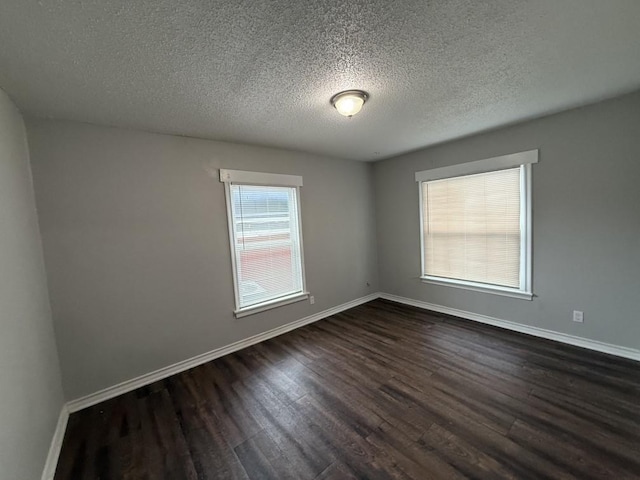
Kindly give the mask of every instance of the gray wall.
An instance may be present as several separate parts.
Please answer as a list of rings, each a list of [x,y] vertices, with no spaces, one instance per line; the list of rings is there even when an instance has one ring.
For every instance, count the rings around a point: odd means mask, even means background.
[[[371,165],[294,152],[48,120],[27,121],[39,214],[66,397],[73,399],[379,290],[394,294],[632,348],[640,348],[640,324],[635,306],[640,288],[640,216],[636,210],[640,204],[640,92],[617,99],[434,147]],[[535,148],[540,149],[541,161],[534,168],[534,298],[532,302],[420,283],[418,197],[413,175],[415,171]],[[303,302],[241,319],[233,318],[233,292],[223,188],[215,176],[220,167],[303,175],[305,184],[302,190],[303,226],[308,287],[317,300],[315,305]],[[570,321],[573,308],[585,311],[585,324]]]
[[[640,288],[640,92],[594,105],[430,148],[377,163],[374,168],[377,210],[379,271],[382,291],[402,296],[636,349],[640,347],[640,318],[638,311]],[[533,289],[536,296],[532,302],[423,283],[419,282],[420,266],[418,191],[414,178],[416,171],[486,158],[535,148],[540,149],[540,163],[533,167]],[[585,324],[571,322],[573,309],[584,310]]]
[[[378,291],[372,165],[286,151],[65,122],[36,120],[27,122],[33,172],[65,393],[70,400],[363,296]],[[226,168],[303,175],[301,199],[307,286],[316,299],[315,305],[301,302],[239,319],[233,318],[234,298],[223,185],[216,178],[218,168]]]
[[[20,480],[40,478],[55,428],[63,403],[62,390],[49,304],[29,163],[29,158],[23,121],[21,115],[2,90],[0,90],[0,479],[5,480]]]

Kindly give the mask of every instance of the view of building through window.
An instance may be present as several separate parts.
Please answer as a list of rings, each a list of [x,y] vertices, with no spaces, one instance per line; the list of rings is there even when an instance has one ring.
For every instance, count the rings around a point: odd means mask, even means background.
[[[303,291],[300,235],[296,188],[288,187],[241,185],[231,185],[231,193],[234,233],[237,284],[240,307],[246,307]]]

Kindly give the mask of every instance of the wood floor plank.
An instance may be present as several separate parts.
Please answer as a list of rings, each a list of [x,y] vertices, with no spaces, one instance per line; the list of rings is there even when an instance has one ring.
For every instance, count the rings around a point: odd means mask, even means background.
[[[55,480],[255,479],[302,480],[406,480],[471,478],[640,479],[640,363],[378,299],[75,413],[69,418]]]
[[[292,406],[280,401],[264,382],[257,378],[235,383],[234,388],[242,397],[251,399],[255,406],[256,417],[267,433],[287,459],[289,466],[297,475],[299,479],[313,479],[331,464],[334,460],[330,450],[322,441],[313,434],[314,426],[309,419],[303,416]]]
[[[567,471],[582,479],[601,478],[614,478],[618,479],[633,478],[633,471],[626,470],[624,466],[606,460],[607,455],[572,442],[558,442],[554,432],[544,431],[543,427],[535,427],[521,420],[516,420],[508,436],[524,447],[548,458],[552,458],[554,462],[560,465]]]
[[[188,446],[198,480],[209,479],[217,479],[222,478],[232,480],[246,480],[249,478],[243,466],[233,450],[228,445],[220,435],[220,431],[214,431],[209,426],[199,429],[195,429],[185,433],[185,440]]]
[[[499,461],[472,445],[468,442],[439,425],[434,423],[430,429],[424,434],[421,440],[422,444],[431,448],[449,465],[454,467],[468,477],[488,479],[496,478],[513,479],[522,478],[507,466],[502,465]]]
[[[376,479],[397,478],[407,478],[406,474],[400,469],[396,468],[395,461],[389,458],[389,453],[368,441],[349,424],[347,420],[335,415],[333,410],[310,396],[305,396],[297,402],[301,407],[307,416],[313,419],[321,429],[321,435],[325,438],[333,439],[333,445],[334,453],[340,463],[345,466],[358,478]],[[367,437],[372,434],[368,432]]]
[[[399,429],[385,422],[367,437],[367,441],[379,449],[387,452],[404,472],[411,477],[419,480],[423,478],[437,478],[456,479],[469,478],[451,464],[435,454],[433,449],[408,437]]]
[[[249,399],[241,398],[215,363],[211,363],[204,365],[200,387],[206,393],[211,405],[221,421],[223,431],[231,446],[236,446],[257,433],[264,428],[256,419],[252,404],[248,403]]]
[[[168,392],[164,390],[152,394],[141,400],[140,404],[141,410],[142,434],[144,445],[144,452],[148,465],[153,468],[151,476],[158,479],[185,480],[196,480],[197,476],[192,459],[180,426],[179,420],[174,409]]]
[[[335,463],[326,468],[315,480],[358,480],[359,477],[357,477],[344,465]]]

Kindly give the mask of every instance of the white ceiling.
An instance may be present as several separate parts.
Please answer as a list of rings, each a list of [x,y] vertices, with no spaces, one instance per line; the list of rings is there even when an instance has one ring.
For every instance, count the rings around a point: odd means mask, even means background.
[[[252,0],[205,1],[201,0],[3,0],[0,9],[0,85],[26,114],[307,151],[351,159],[375,160],[498,126],[587,103],[640,88],[640,0],[373,0],[318,0],[314,1]],[[340,116],[328,103],[333,93],[350,88],[362,88],[372,96],[359,115],[351,119]]]

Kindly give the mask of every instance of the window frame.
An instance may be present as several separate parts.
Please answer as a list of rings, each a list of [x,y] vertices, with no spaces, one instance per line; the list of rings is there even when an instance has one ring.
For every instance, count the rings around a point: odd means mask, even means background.
[[[418,187],[419,194],[420,258],[420,280],[424,283],[459,288],[479,292],[488,293],[526,300],[532,300],[533,296],[532,271],[532,164],[538,163],[538,150],[531,150],[482,160],[416,172],[415,177]],[[521,168],[520,179],[520,188],[523,193],[520,200],[520,287],[516,288],[472,281],[428,275],[425,271],[423,191],[423,183],[431,181],[460,177],[509,169],[517,167]]]
[[[220,169],[220,181],[224,183],[230,254],[231,258],[235,306],[234,313],[235,317],[239,318],[273,309],[279,307],[308,299],[310,294],[307,290],[305,268],[300,195],[300,188],[303,184],[302,176],[244,171],[224,169]],[[243,307],[240,304],[240,288],[238,284],[239,274],[237,266],[235,245],[236,237],[236,231],[233,213],[231,190],[231,185],[244,185],[264,187],[280,187],[293,188],[295,192],[295,198],[297,206],[297,218],[300,252],[301,282],[301,290],[269,300]]]

